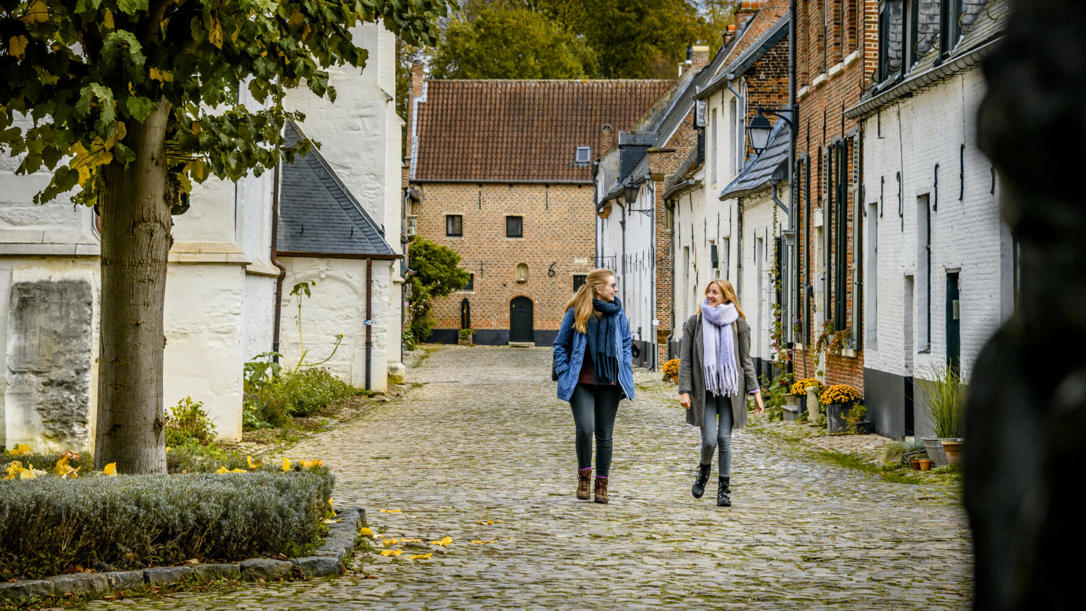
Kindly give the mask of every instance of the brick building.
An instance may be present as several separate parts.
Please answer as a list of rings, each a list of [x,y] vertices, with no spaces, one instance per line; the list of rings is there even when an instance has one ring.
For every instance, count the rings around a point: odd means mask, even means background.
[[[861,238],[860,175],[861,131],[857,119],[845,117],[845,110],[858,104],[863,86],[872,82],[877,63],[878,19],[879,0],[797,0],[795,19],[796,42],[795,79],[797,110],[794,178],[798,266],[793,286],[798,287],[798,333],[794,338],[794,365],[797,376],[815,376],[812,358],[813,348],[823,353],[819,368],[825,372],[824,379],[828,384],[845,383],[864,391],[861,294],[862,270],[855,265]]]
[[[1009,9],[1006,0],[916,0],[880,3],[879,16],[884,37],[878,41],[877,74],[857,105],[845,110],[845,118],[860,118],[863,137],[863,226],[859,265],[864,273],[863,305],[864,393],[869,412],[880,433],[896,437],[932,433],[921,394],[915,390],[915,379],[932,379],[947,365],[954,365],[967,380],[981,346],[1014,308],[1017,278],[1016,244],[999,213],[999,181],[991,164],[978,149],[974,115],[986,89],[979,62],[998,42]]]
[[[627,130],[667,90],[670,80],[423,80],[420,67],[413,74],[410,124],[410,186],[416,194],[409,205],[408,231],[453,249],[462,257],[461,266],[473,276],[470,286],[435,304],[436,327],[430,341],[455,342],[459,328],[475,329],[474,342],[493,345],[524,341],[549,346],[558,330],[566,303],[586,274],[597,265],[593,209],[594,195],[591,161],[616,143],[618,131]]]

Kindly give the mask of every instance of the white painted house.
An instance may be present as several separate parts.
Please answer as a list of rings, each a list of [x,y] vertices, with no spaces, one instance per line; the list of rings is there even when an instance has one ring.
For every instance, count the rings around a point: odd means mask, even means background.
[[[303,310],[303,326],[313,324],[311,352],[322,355],[326,336],[345,335],[330,369],[354,385],[364,385],[368,352],[371,389],[384,390],[390,368],[401,374],[399,264],[399,173],[401,123],[394,111],[394,37],[380,25],[367,24],[356,28],[356,43],[370,51],[366,68],[360,73],[334,68],[331,80],[340,93],[334,106],[303,92],[288,95],[288,104],[308,114],[300,129],[325,144],[320,154],[328,183],[339,187],[307,192],[311,201],[322,206],[308,211],[314,223],[326,226],[332,222],[322,216],[345,202],[356,209],[337,211],[369,228],[364,242],[351,243],[350,227],[344,248],[279,253],[284,272],[280,347],[287,363],[298,354],[291,330],[297,304],[286,295],[295,281],[321,279]],[[44,206],[33,206],[32,196],[48,182],[48,175],[15,176],[19,159],[0,158],[0,347],[0,447],[28,442],[35,450],[92,449],[96,399],[99,311],[98,236],[93,212],[61,198]],[[232,183],[211,179],[193,190],[189,211],[174,218],[174,244],[170,251],[165,306],[164,404],[173,405],[186,396],[203,402],[221,438],[238,439],[241,434],[242,373],[244,361],[273,348],[277,278],[281,274],[273,259],[273,211],[278,193],[274,172]],[[366,254],[377,255],[366,285]],[[384,240],[385,227],[391,227],[392,240]],[[297,168],[286,168],[282,175],[298,174]]]
[[[667,182],[665,195],[672,217],[674,281],[673,302],[677,319],[683,319],[695,312],[703,297],[706,284],[715,277],[729,280],[736,290],[740,305],[752,329],[751,355],[760,374],[770,374],[773,304],[779,302],[773,280],[774,253],[780,244],[782,264],[788,260],[788,241],[782,239],[788,226],[789,190],[788,173],[791,133],[785,121],[776,120],[768,145],[761,155],[748,154],[746,124],[762,105],[777,108],[785,105],[787,88],[781,86],[780,75],[787,74],[788,16],[778,6],[762,8],[719,54],[719,67],[695,97],[705,105],[704,160],[689,159]],[[781,271],[788,276],[786,264]]]
[[[946,3],[922,2],[911,15],[889,6],[881,16],[891,35],[880,41],[880,82],[845,116],[862,118],[864,227],[862,238],[864,346],[864,390],[869,413],[882,435],[930,435],[931,429],[914,380],[931,378],[951,363],[968,379],[980,348],[999,324],[1013,312],[1016,292],[1016,244],[999,213],[1000,182],[991,164],[977,148],[975,116],[986,86],[978,63],[998,40],[1009,8],[1004,0],[962,0]]]

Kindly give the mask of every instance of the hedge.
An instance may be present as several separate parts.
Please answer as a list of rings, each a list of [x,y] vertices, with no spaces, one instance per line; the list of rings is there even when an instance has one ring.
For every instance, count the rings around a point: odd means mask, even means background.
[[[284,553],[292,556],[300,546],[314,542],[322,534],[334,477],[322,467],[300,471],[278,472],[268,469],[242,473],[212,474],[202,473],[81,478],[72,480],[46,477],[29,480],[0,480],[0,579],[33,578],[69,572],[81,567],[108,570],[175,564],[194,558],[204,561],[233,560]]]

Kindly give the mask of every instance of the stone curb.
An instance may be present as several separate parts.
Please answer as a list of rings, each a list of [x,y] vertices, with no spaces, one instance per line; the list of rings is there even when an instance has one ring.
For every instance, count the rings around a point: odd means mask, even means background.
[[[324,543],[311,556],[295,558],[286,561],[263,558],[253,558],[236,563],[220,564],[203,564],[173,567],[156,567],[142,570],[67,574],[39,580],[27,580],[0,584],[0,604],[22,602],[29,599],[72,594],[92,598],[98,598],[113,591],[129,589],[143,585],[160,585],[177,583],[190,577],[202,582],[209,582],[221,578],[233,578],[247,581],[289,579],[296,576],[311,577],[344,574],[344,561],[353,551],[357,530],[365,521],[365,510],[360,508],[347,508],[337,514],[339,521],[330,525]]]

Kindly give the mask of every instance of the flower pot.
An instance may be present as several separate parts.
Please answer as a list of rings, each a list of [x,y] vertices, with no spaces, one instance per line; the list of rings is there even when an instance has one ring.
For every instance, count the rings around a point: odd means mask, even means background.
[[[914,458],[910,460],[909,464],[911,469],[914,470],[920,470],[920,460],[916,458]]]
[[[814,388],[808,388],[806,391],[806,402],[808,410],[808,423],[817,424],[819,411],[818,394]]]
[[[846,417],[851,407],[851,404],[841,404],[835,403],[827,406],[827,428],[829,432],[842,432],[848,430],[848,425]]]
[[[946,466],[947,462],[946,454],[944,452],[942,444],[940,439],[932,437],[921,438],[924,443],[926,451],[934,466],[939,467]]]
[[[465,345],[469,346],[474,344],[473,343],[472,338],[468,337],[470,338],[462,338],[458,339],[458,344],[461,345]]]
[[[798,404],[800,413],[807,411],[807,397],[805,393],[804,395],[796,397]]]
[[[941,445],[944,452],[947,464],[959,464],[964,447],[964,441],[961,439],[941,439]]]
[[[917,461],[919,470],[930,470],[933,462],[929,459],[921,459]]]

